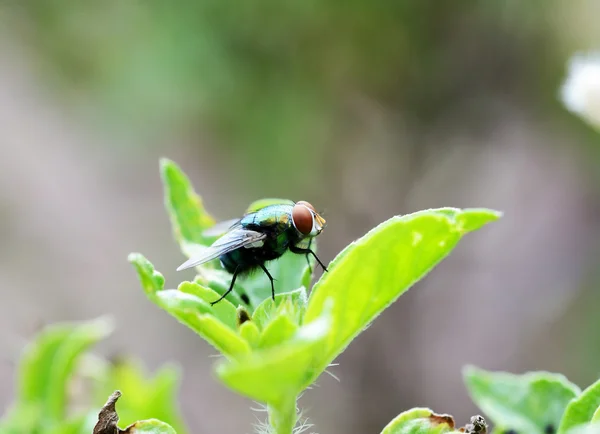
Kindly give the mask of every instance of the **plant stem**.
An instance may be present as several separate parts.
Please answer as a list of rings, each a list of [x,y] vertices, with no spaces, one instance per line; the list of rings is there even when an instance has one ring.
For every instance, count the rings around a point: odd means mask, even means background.
[[[274,431],[272,432],[275,434],[292,434],[297,421],[296,404],[296,397],[293,397],[293,399],[280,402],[275,405],[269,405],[267,406],[269,417],[269,422]]]

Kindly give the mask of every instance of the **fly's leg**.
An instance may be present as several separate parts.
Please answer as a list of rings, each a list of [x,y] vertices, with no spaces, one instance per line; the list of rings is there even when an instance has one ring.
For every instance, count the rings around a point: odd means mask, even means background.
[[[229,289],[217,300],[213,302],[211,302],[211,305],[214,305],[224,299],[233,289],[236,279],[236,278],[239,273],[239,265],[234,272],[233,275],[231,283]]]
[[[301,248],[294,246],[290,246],[289,250],[293,253],[300,254],[312,254],[315,258],[316,260],[325,272],[327,272],[328,271],[324,264],[321,261],[317,256],[310,248],[306,249]]]
[[[306,253],[305,257],[309,268],[309,273],[312,277],[312,271],[313,273],[312,267],[309,260],[309,253]],[[311,238],[308,245],[308,249],[310,249],[312,242],[312,238]]]
[[[265,264],[260,264],[261,269],[263,270],[268,277],[270,281],[272,289],[272,297],[273,301],[275,300],[274,295],[275,294],[274,287],[274,280],[273,278],[267,269],[264,265]]]

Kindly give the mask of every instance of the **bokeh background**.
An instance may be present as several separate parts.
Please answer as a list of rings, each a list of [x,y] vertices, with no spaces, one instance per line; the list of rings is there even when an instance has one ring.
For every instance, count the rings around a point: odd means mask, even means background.
[[[174,270],[184,259],[176,247],[163,206],[158,157],[169,157],[184,167],[211,212],[222,219],[238,216],[253,199],[272,196],[308,200],[324,211],[329,227],[319,238],[321,257],[329,261],[344,246],[390,216],[438,206],[484,206],[505,211],[504,219],[468,237],[446,261],[383,314],[339,359],[333,371],[341,381],[325,376],[301,400],[318,433],[377,433],[396,414],[415,405],[453,414],[462,425],[476,410],[462,385],[461,368],[466,364],[511,371],[558,370],[583,387],[600,376],[598,330],[600,222],[600,135],[565,110],[557,96],[571,54],[600,45],[600,3],[591,0],[483,1],[337,1],[109,0],[98,2],[39,0],[0,0],[0,410],[12,401],[16,362],[25,342],[44,324],[111,314],[117,320],[118,332],[98,349],[103,355],[130,354],[140,358],[152,369],[173,360],[183,367],[180,403],[192,433],[245,433],[255,418],[249,402],[221,386],[211,374],[214,350],[146,299],[126,258],[129,251],[141,251],[164,273],[170,287],[191,276]]]

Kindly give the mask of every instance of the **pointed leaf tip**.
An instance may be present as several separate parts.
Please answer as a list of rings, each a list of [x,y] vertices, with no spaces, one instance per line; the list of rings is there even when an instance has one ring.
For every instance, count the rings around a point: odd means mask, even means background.
[[[164,204],[170,219],[173,233],[183,252],[189,257],[195,245],[208,245],[209,239],[202,233],[216,223],[204,208],[202,199],[195,191],[188,177],[175,162],[162,157],[160,161],[160,171],[164,192]]]
[[[164,285],[165,281],[164,277],[160,272],[156,271],[152,263],[149,261],[142,255],[138,253],[131,253],[128,257],[129,262],[133,265],[137,272],[141,285],[148,296],[164,289]]]
[[[162,170],[163,169],[170,165],[175,165],[174,161],[166,157],[161,157],[159,160],[159,166]]]
[[[483,208],[469,208],[463,210],[455,217],[458,227],[463,233],[475,231],[492,222],[496,221],[502,217],[503,213],[499,211]]]

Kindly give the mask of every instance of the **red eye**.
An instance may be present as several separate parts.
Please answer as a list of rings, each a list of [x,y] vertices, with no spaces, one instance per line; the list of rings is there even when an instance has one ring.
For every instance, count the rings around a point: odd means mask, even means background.
[[[309,203],[305,201],[299,201],[295,204],[298,205],[303,205],[310,209],[311,210],[315,212],[317,212],[316,211],[312,204]]]
[[[299,202],[293,207],[292,214],[292,218],[294,225],[298,231],[307,236],[312,230],[313,226],[313,217],[310,211],[307,206]]]

